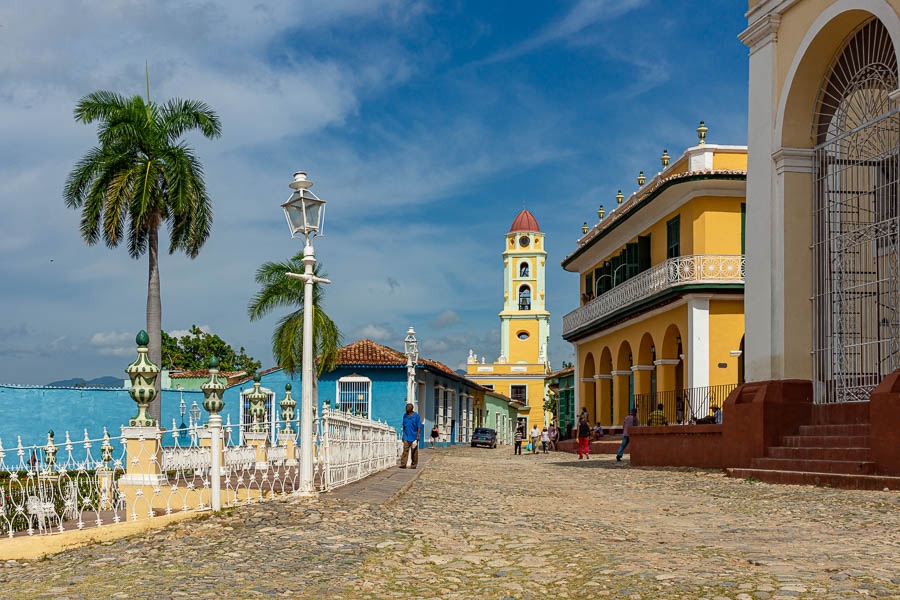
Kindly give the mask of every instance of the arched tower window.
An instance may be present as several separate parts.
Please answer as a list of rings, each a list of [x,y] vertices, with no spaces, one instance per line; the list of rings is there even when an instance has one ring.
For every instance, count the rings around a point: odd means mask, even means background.
[[[531,291],[529,286],[524,285],[519,288],[519,310],[531,310]]]
[[[530,270],[529,268],[529,264],[527,261],[523,261],[520,265],[519,270],[519,276],[524,278],[525,277],[529,277]]]
[[[866,400],[882,378],[900,366],[900,273],[898,235],[898,189],[900,185],[900,109],[891,108],[889,94],[898,87],[898,70],[895,50],[887,29],[877,18],[870,18],[847,36],[832,60],[820,85],[812,131],[818,145],[814,148],[813,195],[813,366],[816,403],[824,403]]]

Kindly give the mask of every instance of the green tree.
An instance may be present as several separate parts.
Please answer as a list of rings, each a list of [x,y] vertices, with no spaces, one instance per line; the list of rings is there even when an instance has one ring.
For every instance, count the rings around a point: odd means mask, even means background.
[[[573,366],[573,363],[568,361],[562,361],[562,365],[561,369],[565,369],[570,368]]]
[[[147,252],[149,259],[146,328],[149,334],[149,357],[158,365],[161,361],[161,308],[158,257],[159,228],[165,223],[169,233],[169,253],[182,252],[194,259],[209,235],[212,223],[211,201],[204,182],[203,168],[192,148],[180,138],[188,131],[197,130],[207,138],[218,138],[222,132],[219,118],[207,104],[194,100],[171,99],[162,105],[150,101],[149,78],[147,74],[147,99],[135,94],[129,98],[110,91],[97,91],[85,96],[77,103],[74,113],[75,121],[87,124],[98,122],[98,145],[90,149],[76,164],[68,176],[63,195],[67,207],[81,210],[81,235],[89,246],[101,240],[109,247],[116,247],[127,237],[128,252],[135,259]],[[160,402],[151,404],[151,415],[159,419]]]
[[[219,361],[219,370],[224,371],[244,371],[248,373],[254,373],[261,367],[261,363],[247,354],[243,346],[236,350],[217,335],[202,331],[197,325],[192,325],[188,334],[177,338],[162,331],[162,364],[165,368],[190,370],[206,368],[208,357],[215,356]]]
[[[294,375],[302,365],[303,310],[304,306],[304,281],[287,277],[286,272],[301,273],[305,270],[302,251],[289,260],[282,262],[266,262],[257,269],[254,280],[262,287],[248,302],[248,314],[252,322],[258,320],[280,308],[297,308],[278,320],[272,336],[272,351],[277,364],[289,374]],[[313,349],[318,375],[335,368],[338,350],[342,343],[342,336],[338,327],[322,309],[323,291],[321,283],[313,283]],[[319,277],[325,277],[317,263],[314,273]]]

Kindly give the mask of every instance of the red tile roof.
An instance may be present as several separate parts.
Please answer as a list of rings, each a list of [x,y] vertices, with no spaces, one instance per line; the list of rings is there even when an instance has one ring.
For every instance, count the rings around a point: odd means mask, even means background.
[[[338,350],[337,365],[384,366],[405,366],[407,361],[406,355],[398,351],[368,339],[362,339],[344,346]]]
[[[509,232],[541,232],[540,228],[536,219],[532,213],[526,209],[523,209],[515,218],[510,228]]]
[[[184,378],[201,378],[199,377],[208,378],[209,376],[209,369],[197,369],[193,370],[183,371],[169,374],[171,379]],[[246,371],[219,371],[219,375],[228,378],[236,377],[246,375]]]

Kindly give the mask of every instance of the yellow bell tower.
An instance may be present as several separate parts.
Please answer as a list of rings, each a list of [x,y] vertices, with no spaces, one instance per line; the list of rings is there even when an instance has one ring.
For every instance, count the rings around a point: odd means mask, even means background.
[[[547,348],[549,341],[549,313],[545,308],[545,292],[546,252],[544,248],[544,237],[534,216],[526,209],[518,214],[506,236],[504,254],[504,306],[499,315],[501,319],[501,360],[510,363],[543,364],[547,362]]]
[[[480,361],[470,350],[467,365],[467,378],[507,396],[518,403],[518,422],[527,428],[535,424],[541,427],[549,425],[549,414],[544,413],[544,379],[549,370],[549,313],[546,309],[546,296],[545,281],[547,253],[544,246],[544,237],[534,216],[527,210],[522,210],[516,217],[504,239],[504,296],[503,309],[499,314],[501,321],[500,357],[488,364],[483,356]]]

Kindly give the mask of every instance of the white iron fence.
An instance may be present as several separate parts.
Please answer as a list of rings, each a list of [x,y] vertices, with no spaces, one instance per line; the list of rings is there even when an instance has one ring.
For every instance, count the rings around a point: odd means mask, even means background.
[[[46,445],[22,446],[21,439],[14,450],[5,450],[0,441],[0,528],[8,537],[60,532],[187,511],[212,509],[215,487],[225,507],[296,495],[300,488],[300,442],[296,426],[290,433],[279,433],[274,445],[268,435],[245,435],[242,446],[237,425],[225,424],[218,473],[212,473],[212,449],[210,431],[204,427],[178,428],[167,431],[159,428],[123,428],[123,435],[90,439],[86,431],[82,441],[72,441],[68,432],[58,445],[51,435]],[[318,491],[327,491],[396,465],[401,446],[395,429],[383,423],[325,408],[314,426],[313,482]],[[261,424],[266,432],[270,424]]]

